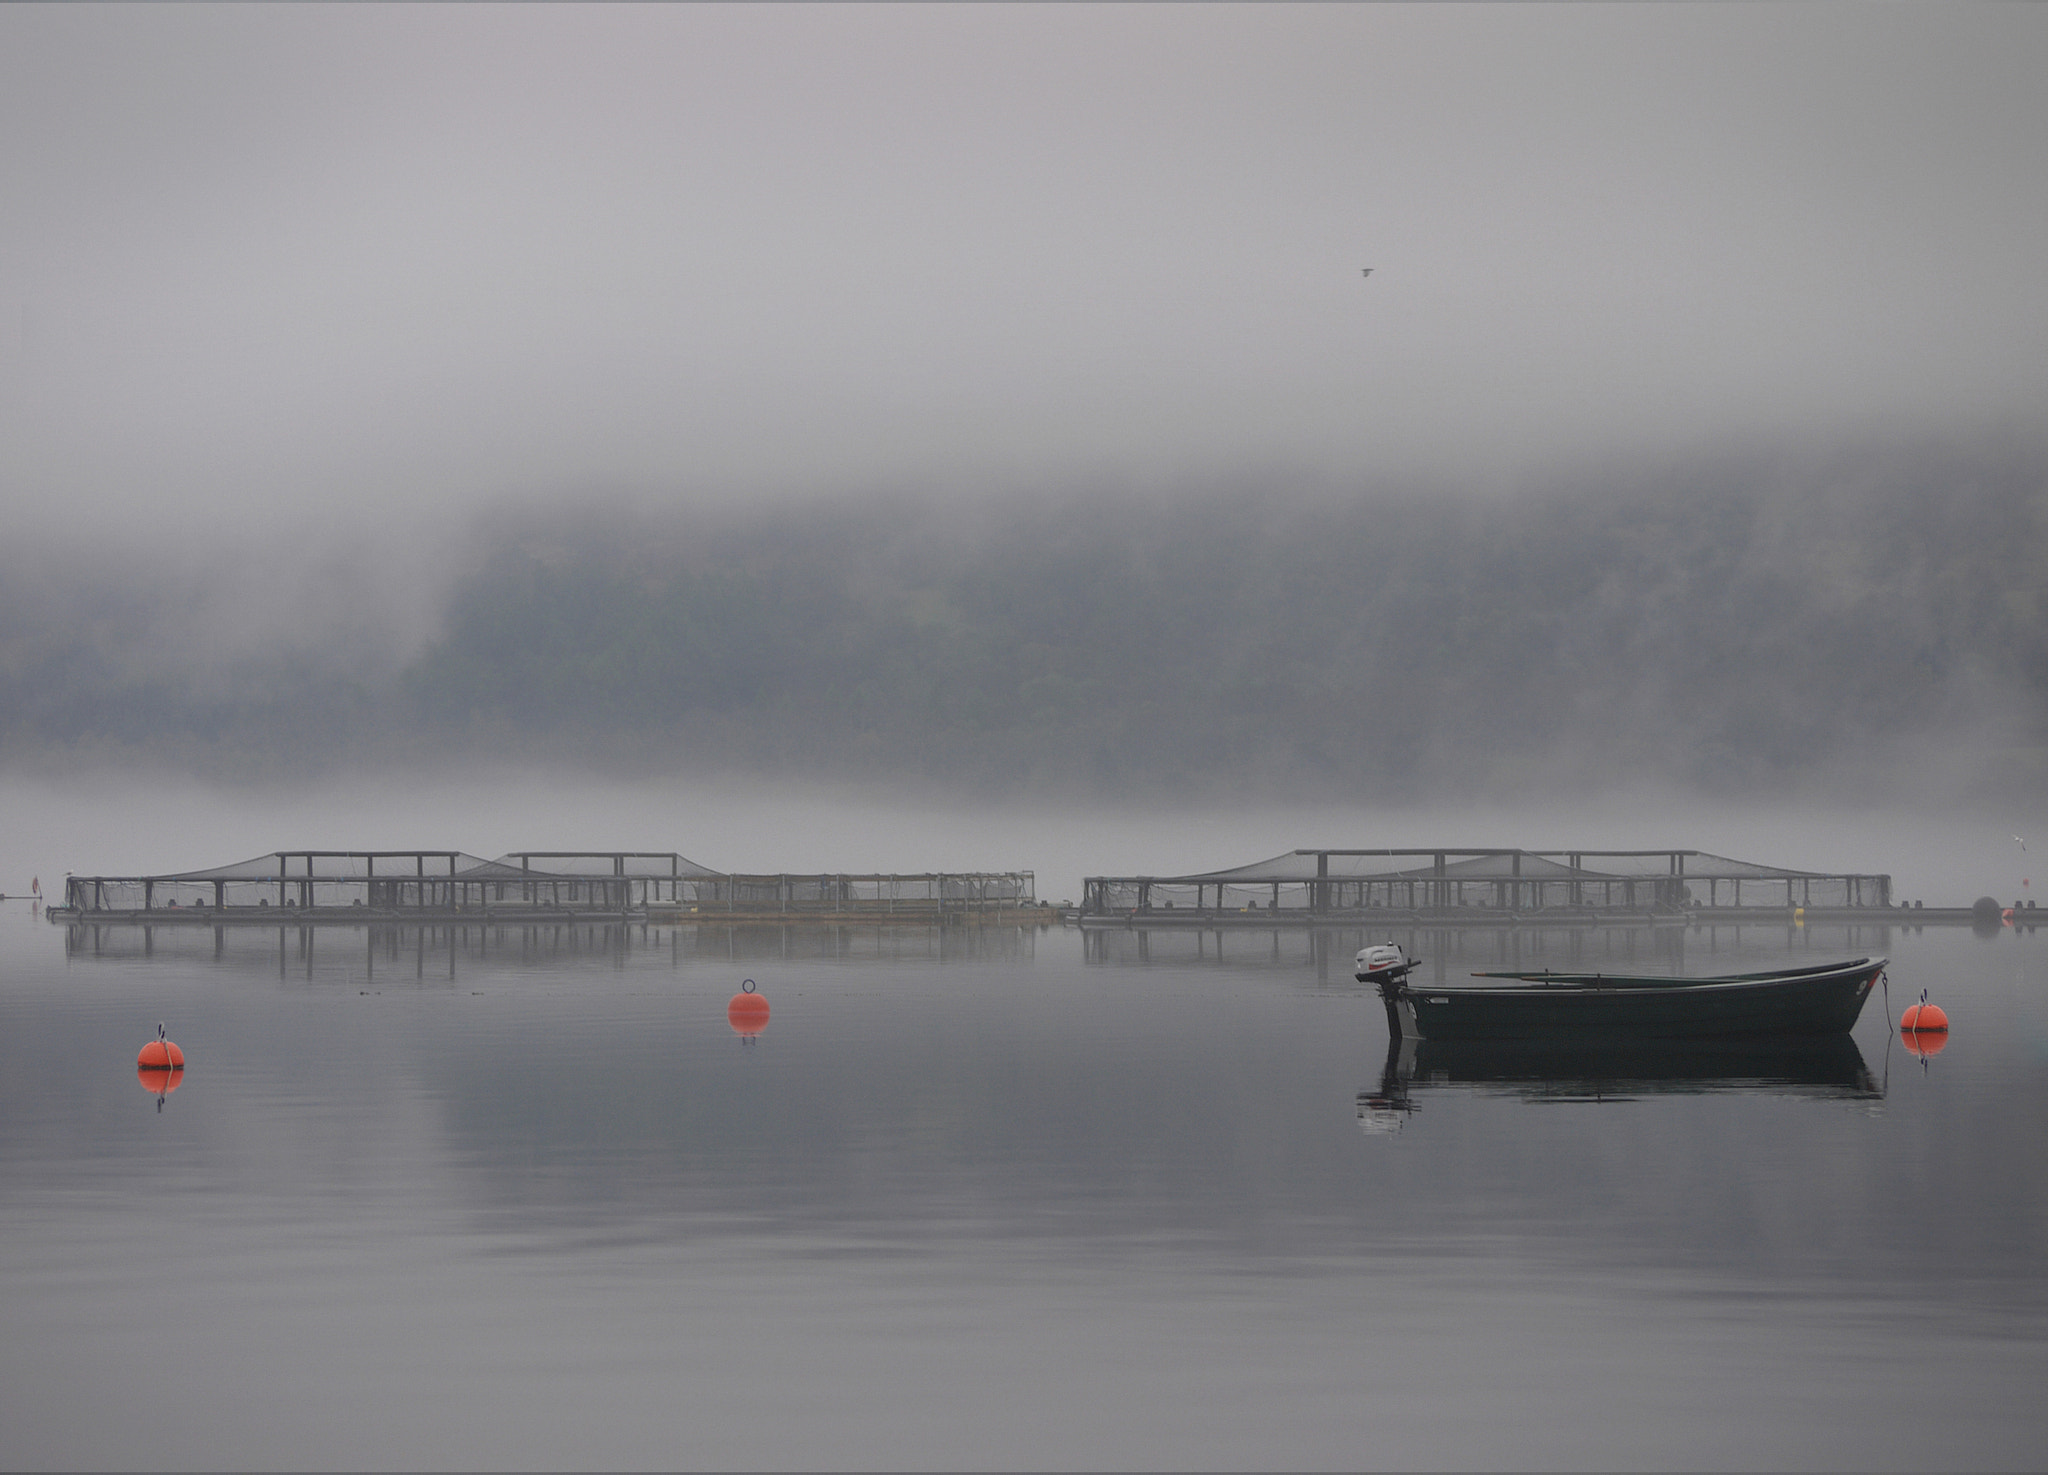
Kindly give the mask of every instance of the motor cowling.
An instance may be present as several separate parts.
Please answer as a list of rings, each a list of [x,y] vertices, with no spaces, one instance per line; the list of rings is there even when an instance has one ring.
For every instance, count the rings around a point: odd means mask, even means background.
[[[1397,944],[1389,942],[1366,946],[1358,951],[1355,961],[1355,975],[1359,982],[1384,982],[1404,977],[1411,963]]]

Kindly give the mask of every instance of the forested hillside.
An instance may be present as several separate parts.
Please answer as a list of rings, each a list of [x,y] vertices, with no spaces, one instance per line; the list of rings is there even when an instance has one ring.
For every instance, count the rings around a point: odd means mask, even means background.
[[[1221,494],[1185,501],[1086,500],[950,515],[908,501],[673,524],[564,518],[505,530],[451,604],[445,635],[405,675],[417,721],[482,743],[575,744],[648,761],[963,780],[1007,790],[1053,784],[1164,795],[1192,786],[1500,789],[1521,780],[1584,783],[1651,774],[1710,789],[1805,780],[1853,765],[2003,751],[2008,765],[2042,742],[2048,685],[2048,500],[2033,470],[1928,458],[1840,464],[1787,481],[1782,468],[1712,466],[1652,482],[1507,502]]]
[[[1170,498],[1072,496],[966,509],[907,498],[670,517],[597,508],[487,519],[456,558],[433,636],[402,659],[359,641],[337,651],[308,638],[220,657],[145,587],[99,602],[16,578],[0,594],[0,680],[9,750],[168,755],[184,765],[255,764],[277,771],[364,760],[427,764],[501,757],[657,771],[718,770],[1167,799],[1199,793],[1413,795],[1659,779],[1710,792],[1866,783],[1994,785],[2048,774],[2048,482],[2027,459],[1896,452],[1828,463],[1720,462],[1509,500],[1244,489]]]

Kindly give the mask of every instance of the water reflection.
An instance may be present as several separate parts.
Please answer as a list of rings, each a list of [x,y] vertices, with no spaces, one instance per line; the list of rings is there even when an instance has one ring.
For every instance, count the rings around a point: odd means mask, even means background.
[[[1391,1039],[1377,1089],[1357,1096],[1360,1125],[1372,1133],[1396,1130],[1430,1092],[1461,1090],[1492,1096],[1511,1096],[1530,1104],[1619,1103],[1654,1096],[1732,1092],[1847,1100],[1881,1100],[1885,1087],[1874,1078],[1852,1036],[1686,1041],[1452,1041]]]
[[[156,1109],[160,1114],[163,1110],[169,1094],[174,1093],[183,1084],[183,1071],[144,1065],[137,1068],[137,1079],[143,1089],[156,1097]]]
[[[1903,1028],[1897,1033],[1904,1050],[1924,1065],[1948,1047],[1948,1031],[1932,1032]]]
[[[1932,985],[1962,1032],[1926,1075],[1870,1012],[1861,1053],[1847,1040],[1524,1051],[1426,1041],[1385,1055],[1379,1002],[1349,975],[1359,931],[1234,933],[1197,956],[1192,933],[1152,932],[1152,966],[1079,931],[418,927],[239,931],[58,929],[0,928],[0,1162],[7,1172],[6,1297],[12,1449],[27,1463],[272,1465],[316,1446],[338,1463],[420,1466],[456,1450],[496,1463],[968,1463],[1383,1464],[2020,1465],[2039,1443],[2048,1287],[2042,1272],[2048,1013],[2039,949],[1981,946],[1960,927],[1893,941],[1898,981]],[[1782,959],[1783,929],[1744,929],[1743,941],[1638,928],[1578,940],[1705,973]],[[206,1074],[160,1117],[130,1079],[136,1030],[168,1015]],[[1046,1442],[1044,1410],[1091,1409],[1100,1429],[1166,1431],[1158,1443]],[[1424,940],[1447,969],[1493,966],[1501,937],[1452,931]],[[743,1049],[727,1012],[749,976],[774,1003],[772,1027]],[[177,1365],[107,1327],[178,1326]],[[846,1430],[885,1426],[955,1442],[847,1444]],[[1835,928],[1810,943],[1818,957],[1878,949]],[[1528,934],[1505,945],[1557,960],[1571,938]],[[1523,1103],[1622,1100],[1616,1110],[1528,1111]],[[1396,1140],[1361,1141],[1359,1130],[1415,1116]],[[1882,1112],[1867,1076],[1893,1056]]]
[[[1478,970],[1607,968],[1643,973],[1726,972],[1732,960],[1875,955],[1890,951],[1896,928],[1890,924],[1707,924],[1687,921],[1664,924],[1577,926],[1383,927],[1091,927],[1084,930],[1084,955],[1088,963],[1107,966],[1222,967],[1306,971],[1325,983],[1350,983],[1355,952],[1367,944],[1393,940],[1418,961],[1417,977],[1440,982]]]
[[[69,924],[65,930],[65,954],[73,960],[207,962],[235,970],[262,971],[278,978],[338,976],[354,981],[453,981],[467,967],[583,968],[596,961],[618,967],[677,967],[701,961],[967,962],[1031,960],[1039,928],[1032,926],[834,926],[754,924],[661,925],[617,922],[565,922],[540,925],[448,925],[138,926],[130,924]]]

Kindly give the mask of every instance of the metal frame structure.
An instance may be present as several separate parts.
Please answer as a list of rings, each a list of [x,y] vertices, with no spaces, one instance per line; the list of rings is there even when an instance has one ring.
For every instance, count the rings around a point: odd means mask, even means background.
[[[720,873],[673,852],[520,851],[489,860],[458,851],[351,851],[289,850],[222,867],[150,876],[67,876],[62,912],[97,920],[274,921],[283,916],[329,920],[649,914],[760,917],[979,913],[1036,906],[1033,871],[893,874]]]
[[[1109,917],[1184,911],[1206,916],[1253,912],[1343,916],[1394,911],[1416,914],[1458,913],[1477,908],[1507,913],[1791,910],[1806,907],[1859,910],[1891,908],[1891,877],[1883,874],[1817,872],[1770,866],[1691,849],[1629,850],[1423,847],[1356,849],[1300,849],[1247,866],[1174,876],[1096,876],[1084,881],[1083,916]]]

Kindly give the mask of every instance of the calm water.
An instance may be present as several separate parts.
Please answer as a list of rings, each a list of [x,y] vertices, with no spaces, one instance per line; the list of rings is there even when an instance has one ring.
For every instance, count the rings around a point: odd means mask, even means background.
[[[945,1466],[2038,1466],[2048,1423],[2048,936],[1939,931],[1496,934],[1418,940],[1444,970],[1610,957],[1694,972],[1881,951],[1892,956],[1892,1010],[1928,986],[1957,1022],[1951,1045],[1925,1066],[1890,1041],[1878,997],[1844,1050],[1548,1060],[1390,1056],[1381,1007],[1347,975],[1355,935],[986,933],[408,932],[163,932],[68,936],[9,903],[0,914],[0,1454],[10,1466],[490,1465]],[[190,1057],[185,1083],[162,1104],[137,1083],[133,1056],[160,1018]],[[775,1010],[758,1041],[735,1037],[724,1004],[751,976]]]

